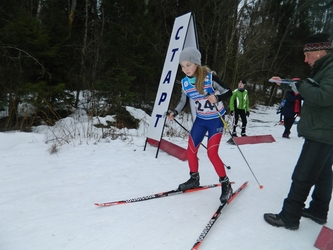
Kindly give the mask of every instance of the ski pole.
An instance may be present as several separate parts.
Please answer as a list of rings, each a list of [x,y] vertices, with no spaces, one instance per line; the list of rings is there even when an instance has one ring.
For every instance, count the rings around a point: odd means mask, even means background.
[[[174,121],[181,127],[186,131],[189,133],[191,133],[178,121],[176,121],[178,120],[174,118]],[[223,162],[224,166],[228,169],[231,169],[231,167],[227,165],[224,163]],[[201,144],[206,150],[207,148],[202,142]]]
[[[255,179],[258,184],[261,190],[263,187],[263,185],[261,185],[256,177],[256,176],[252,170],[252,169],[249,164],[240,148],[236,141],[235,141],[233,136],[228,126],[223,117],[218,110],[217,105],[216,107],[216,103],[213,104],[221,120],[228,131],[234,142],[242,156],[247,165]],[[211,94],[207,93],[206,96],[208,96]]]

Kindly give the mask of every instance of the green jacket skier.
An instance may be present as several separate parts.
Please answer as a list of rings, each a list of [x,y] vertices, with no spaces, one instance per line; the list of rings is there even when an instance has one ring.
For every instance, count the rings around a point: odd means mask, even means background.
[[[245,118],[249,116],[249,99],[248,92],[245,88],[246,83],[247,84],[246,80],[242,79],[241,79],[238,84],[238,88],[233,91],[232,96],[230,100],[230,115],[233,116],[234,114],[233,132],[233,136],[237,136],[236,130],[239,117],[240,116],[242,121],[241,134],[241,136],[246,136],[246,132],[247,118]]]

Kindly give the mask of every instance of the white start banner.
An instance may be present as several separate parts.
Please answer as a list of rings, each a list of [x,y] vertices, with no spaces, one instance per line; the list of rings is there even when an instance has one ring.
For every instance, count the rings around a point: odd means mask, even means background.
[[[162,73],[160,80],[152,114],[150,119],[147,137],[155,140],[160,141],[161,139],[166,118],[165,115],[169,107],[171,97],[174,85],[179,63],[179,57],[180,53],[184,48],[189,47],[194,47],[198,48],[197,34],[194,19],[193,13],[188,13],[176,18],[174,24],[169,44],[168,50],[166,56]]]

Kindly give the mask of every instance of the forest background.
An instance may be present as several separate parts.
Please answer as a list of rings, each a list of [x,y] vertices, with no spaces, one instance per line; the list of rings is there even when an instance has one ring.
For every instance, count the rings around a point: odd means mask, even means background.
[[[232,89],[236,88],[238,80],[244,77],[248,82],[251,105],[259,104],[272,105],[281,101],[283,97],[276,87],[267,81],[272,75],[278,75],[283,78],[299,77],[304,78],[310,74],[310,67],[304,63],[303,47],[304,39],[313,33],[325,32],[333,36],[333,0],[174,0],[0,0],[0,108],[1,114],[0,131],[17,130],[30,131],[32,126],[43,124],[52,125],[58,120],[71,114],[81,106],[91,117],[96,116],[116,115],[116,127],[136,127],[138,122],[130,118],[124,106],[128,105],[146,110],[150,114],[156,94],[175,18],[189,12],[194,14],[202,59],[202,63],[215,70],[220,78]],[[174,107],[180,97],[180,85],[176,83],[170,106]],[[83,94],[87,102],[83,105],[78,102]],[[179,69],[177,77],[179,81],[182,77],[182,73]]]

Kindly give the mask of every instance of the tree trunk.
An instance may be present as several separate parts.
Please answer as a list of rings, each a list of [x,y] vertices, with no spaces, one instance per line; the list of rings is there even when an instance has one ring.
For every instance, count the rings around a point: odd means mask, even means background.
[[[77,2],[77,0],[72,0],[72,4],[70,4],[70,10],[68,24],[69,33],[68,37],[72,36],[71,35],[72,26],[75,15],[76,8]]]

